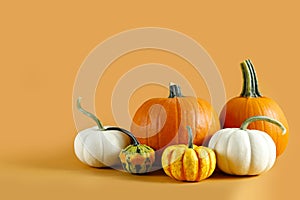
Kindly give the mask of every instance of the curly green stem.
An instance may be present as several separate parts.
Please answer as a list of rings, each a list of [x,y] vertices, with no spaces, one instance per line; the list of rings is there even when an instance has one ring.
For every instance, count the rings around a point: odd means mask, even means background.
[[[99,129],[99,130],[104,131],[114,130],[122,132],[130,137],[132,141],[134,146],[136,146],[140,144],[138,141],[131,132],[125,129],[118,127],[112,127],[104,128],[102,124],[98,118],[93,114],[87,111],[81,107],[81,98],[80,96],[77,100],[77,106],[78,110],[95,121]]]
[[[82,108],[81,105],[81,101],[82,97],[78,97],[77,102],[77,109],[82,113],[95,121],[98,127],[101,131],[104,131],[105,129],[100,121],[96,116]]]
[[[252,117],[251,117],[245,120],[242,124],[240,128],[242,130],[246,130],[249,124],[255,121],[261,120],[269,122],[274,124],[280,127],[282,131],[282,135],[284,135],[286,133],[286,129],[282,123],[270,117],[264,116],[254,116]]]
[[[134,146],[137,146],[141,144],[139,142],[134,135],[129,131],[125,129],[118,127],[109,127],[105,129],[107,130],[105,131],[112,130],[116,130],[124,133],[130,137],[132,141]]]

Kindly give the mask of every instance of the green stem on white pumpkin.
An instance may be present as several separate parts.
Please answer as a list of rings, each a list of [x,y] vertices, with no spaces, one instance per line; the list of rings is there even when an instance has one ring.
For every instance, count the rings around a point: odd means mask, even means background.
[[[141,144],[139,142],[134,135],[129,131],[125,129],[118,127],[109,127],[104,130],[108,131],[111,130],[116,130],[124,133],[131,138],[131,139],[133,143],[132,145],[137,146]]]
[[[134,146],[140,145],[140,143],[138,141],[131,132],[125,129],[118,127],[112,127],[104,128],[102,124],[98,118],[93,114],[87,111],[81,107],[81,101],[82,97],[78,97],[77,102],[77,106],[78,110],[87,116],[93,119],[96,123],[98,127],[101,131],[105,131],[114,130],[119,131],[124,133],[130,137],[132,141]]]
[[[77,102],[77,109],[82,113],[89,117],[95,121],[98,127],[101,131],[104,131],[105,129],[100,121],[96,116],[82,108],[81,105],[81,101],[82,97],[78,97]]]
[[[249,124],[255,121],[261,120],[269,122],[274,124],[280,127],[282,131],[282,135],[284,135],[286,133],[286,129],[282,123],[270,117],[264,116],[254,116],[252,117],[251,117],[245,120],[242,124],[240,128],[242,130],[246,130]]]
[[[260,97],[262,96],[258,89],[258,83],[256,73],[253,65],[250,59],[247,59],[241,63],[241,68],[242,70],[244,83],[243,84],[243,89],[240,95],[242,97]]]
[[[181,90],[180,86],[172,82],[170,82],[169,87],[169,91],[170,93],[168,98],[181,97],[183,96],[181,92]]]
[[[187,128],[188,132],[188,148],[192,148],[193,150],[193,137],[192,130],[190,126],[185,127]]]

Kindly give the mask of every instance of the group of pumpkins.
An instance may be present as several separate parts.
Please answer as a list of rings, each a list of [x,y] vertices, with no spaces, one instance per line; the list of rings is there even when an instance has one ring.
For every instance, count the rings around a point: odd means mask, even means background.
[[[103,126],[98,118],[82,108],[80,104],[81,98],[77,99],[77,107],[81,112],[94,120],[98,125],[77,133],[74,143],[75,153],[79,160],[88,165],[95,167],[101,167],[114,166],[121,162],[123,169],[133,174],[140,174],[150,172],[155,164],[162,167],[165,173],[176,180],[187,181],[200,181],[210,176],[217,166],[223,172],[234,175],[258,175],[271,169],[275,162],[277,156],[283,153],[287,145],[289,132],[287,121],[281,109],[275,101],[260,94],[255,70],[250,60],[245,60],[241,65],[244,83],[240,96],[233,98],[226,103],[219,117],[209,103],[199,98],[181,95],[180,85],[170,83],[170,94],[168,98],[154,98],[143,103],[136,112],[133,119],[130,131],[119,127]]]

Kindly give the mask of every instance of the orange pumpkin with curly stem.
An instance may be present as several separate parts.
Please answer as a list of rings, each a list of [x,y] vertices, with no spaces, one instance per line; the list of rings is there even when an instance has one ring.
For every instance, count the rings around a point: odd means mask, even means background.
[[[227,102],[222,111],[220,117],[221,125],[223,125],[223,128],[234,128],[240,127],[243,122],[248,118],[254,116],[267,116],[277,120],[281,122],[285,126],[287,130],[286,134],[282,135],[280,128],[273,124],[262,121],[258,121],[253,123],[249,125],[248,129],[254,129],[263,131],[269,134],[272,138],[276,145],[276,154],[277,156],[281,155],[284,151],[287,145],[289,136],[289,130],[287,120],[282,110],[276,102],[272,99],[261,95],[258,89],[258,84],[256,74],[253,65],[250,60],[245,60],[241,65],[244,80],[243,89],[240,96],[232,99]]]
[[[176,144],[186,144],[188,141],[188,135],[185,126],[190,125],[193,133],[193,144],[200,145],[207,142],[210,136],[215,132],[220,129],[220,125],[218,116],[210,104],[202,99],[194,97],[183,96],[179,85],[171,83],[170,86],[170,94],[168,98],[154,98],[149,100],[142,104],[135,114],[133,120],[131,127],[131,131],[137,138],[140,142],[162,152],[165,147]]]

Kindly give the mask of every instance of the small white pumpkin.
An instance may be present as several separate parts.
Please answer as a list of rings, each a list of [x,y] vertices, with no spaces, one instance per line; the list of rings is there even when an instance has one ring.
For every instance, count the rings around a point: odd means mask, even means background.
[[[256,130],[247,130],[247,126],[253,121],[262,120],[270,122],[275,124],[279,126],[285,135],[286,130],[283,125],[279,122],[269,117],[263,116],[255,116],[249,118],[243,122],[240,128],[228,128],[217,131],[212,137],[209,142],[208,147],[214,150],[216,154],[217,160],[217,165],[219,169],[228,174],[237,175],[257,175],[267,171],[272,168],[275,162],[276,158],[276,146],[271,137],[266,133],[262,131]]]
[[[116,165],[121,164],[119,160],[119,154],[121,150],[130,144],[130,140],[128,136],[121,132],[116,130],[102,131],[96,126],[84,130],[79,132],[75,138],[74,143],[74,150],[77,157],[80,161],[90,166],[95,167],[101,167],[112,166]]]
[[[79,111],[91,118],[99,125],[80,131],[75,138],[74,143],[74,148],[75,154],[80,161],[90,166],[95,167],[105,167],[117,165],[121,165],[119,158],[119,154],[122,149],[131,144],[131,140],[129,136],[120,128],[116,127],[111,127],[107,126],[103,127],[100,121],[97,117],[83,109],[80,104],[81,98],[78,98],[77,103],[77,107]]]

